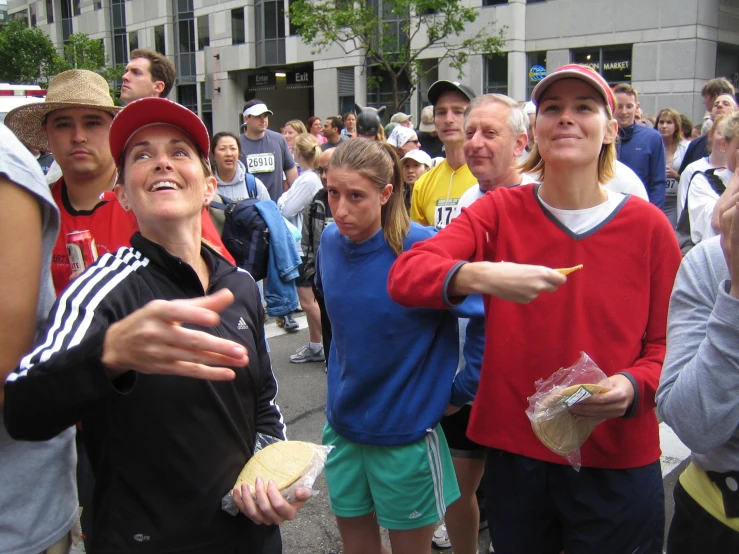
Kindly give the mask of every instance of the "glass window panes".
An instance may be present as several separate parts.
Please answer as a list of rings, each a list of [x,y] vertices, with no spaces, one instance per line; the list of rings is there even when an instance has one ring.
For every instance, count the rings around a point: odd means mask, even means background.
[[[491,6],[508,4],[508,0],[483,0],[483,6]]]
[[[46,5],[47,23],[50,23],[49,24],[54,22],[54,4],[53,0],[46,0]]]
[[[78,16],[81,15],[81,0],[73,0],[73,7],[74,11],[73,12],[74,16]]]
[[[166,55],[166,48],[165,29],[164,25],[154,26],[155,50],[160,53]]]
[[[186,85],[181,85],[177,87],[177,100],[180,104],[197,113],[197,86],[194,84],[188,84]]]
[[[508,90],[508,58],[506,52],[499,55],[491,55],[486,57],[485,74],[485,94],[492,93],[507,94]]]
[[[204,15],[197,18],[198,36],[198,50],[203,50],[204,47],[209,46],[210,42],[209,31],[209,15]]]
[[[134,50],[138,49],[138,31],[131,31],[128,33],[129,43],[129,53],[133,51]]]
[[[113,39],[114,47],[115,63],[120,64],[125,64],[128,60],[126,39],[126,35],[114,35]]]
[[[232,44],[242,44],[246,42],[244,17],[245,18],[244,8],[239,8],[231,10]]]
[[[584,49],[572,50],[571,57],[573,62],[586,65],[598,72],[612,85],[631,81],[632,45],[616,45],[618,46],[595,47]]]

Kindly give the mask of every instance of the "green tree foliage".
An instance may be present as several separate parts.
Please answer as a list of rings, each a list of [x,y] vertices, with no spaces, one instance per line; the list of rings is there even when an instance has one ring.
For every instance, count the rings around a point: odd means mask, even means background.
[[[333,45],[339,45],[346,55],[363,51],[369,65],[379,66],[392,83],[394,110],[399,111],[412,95],[423,77],[445,62],[458,71],[459,77],[463,77],[463,68],[472,54],[499,54],[504,43],[505,28],[495,29],[480,27],[472,32],[480,9],[465,7],[463,0],[374,0],[370,2],[345,0],[295,0],[290,7],[290,18],[302,40],[313,48],[313,54],[318,53]],[[410,85],[401,92],[399,83],[406,79]],[[376,78],[367,83],[370,87],[378,85]]]
[[[98,40],[90,38],[83,33],[78,32],[72,34],[64,46],[64,57],[70,68],[81,69],[85,69],[98,72],[105,66],[106,60],[104,47],[102,42]]]
[[[0,81],[5,82],[23,84],[33,84],[37,83],[46,84],[52,75],[56,73],[62,64],[60,57],[50,38],[37,28],[29,28],[19,21],[10,21],[0,29]]]

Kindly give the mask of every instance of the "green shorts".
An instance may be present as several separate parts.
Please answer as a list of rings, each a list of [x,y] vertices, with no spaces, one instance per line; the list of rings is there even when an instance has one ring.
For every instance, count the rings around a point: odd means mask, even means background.
[[[329,456],[325,466],[331,510],[336,516],[348,518],[361,516],[374,512],[380,525],[391,530],[407,530],[421,528],[443,519],[447,506],[459,498],[460,494],[447,443],[440,425],[416,443],[400,446],[373,446],[354,443],[340,436],[327,422],[323,434],[323,444],[336,447]]]

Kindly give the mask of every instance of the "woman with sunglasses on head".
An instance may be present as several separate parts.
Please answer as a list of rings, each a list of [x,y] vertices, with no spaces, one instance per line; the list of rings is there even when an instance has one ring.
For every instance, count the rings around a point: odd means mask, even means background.
[[[46,440],[81,420],[96,478],[93,529],[86,551],[207,554],[280,554],[282,549],[278,523],[292,518],[310,493],[301,488],[296,504],[287,504],[275,486],[258,480],[253,492],[245,485],[234,493],[235,502],[249,519],[221,511],[221,501],[254,451],[258,432],[284,440],[282,417],[274,401],[277,390],[264,335],[264,316],[257,287],[249,274],[234,267],[202,240],[200,212],[213,196],[216,185],[208,163],[209,140],[206,128],[193,112],[164,98],[146,98],[128,104],[112,122],[109,145],[119,171],[116,193],[123,208],[136,216],[140,231],[131,238],[131,246],[100,257],[60,295],[34,348],[7,381],[4,422],[12,437],[24,440]]]
[[[469,438],[488,447],[486,466],[486,509],[493,546],[497,554],[590,554],[661,554],[664,530],[664,506],[658,426],[653,403],[664,356],[667,308],[680,254],[674,232],[659,209],[640,199],[604,188],[613,175],[618,124],[613,117],[615,99],[609,83],[587,66],[566,65],[541,80],[531,95],[536,107],[536,145],[521,170],[539,175],[541,183],[495,190],[476,202],[435,236],[401,255],[391,270],[388,286],[391,297],[405,306],[448,308],[468,295],[483,294],[486,302],[485,352],[477,398],[473,407],[468,432]],[[606,373],[609,389],[569,408],[575,417],[599,423],[580,449],[583,464],[579,472],[539,441],[526,414],[528,398],[536,392],[536,382],[576,362],[582,350]],[[553,269],[580,265],[584,268],[566,277]]]

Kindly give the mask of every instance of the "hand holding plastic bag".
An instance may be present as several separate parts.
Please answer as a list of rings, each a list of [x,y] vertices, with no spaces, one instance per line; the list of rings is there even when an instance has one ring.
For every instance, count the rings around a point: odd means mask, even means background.
[[[234,490],[237,486],[243,491],[242,482],[248,484],[253,497],[259,501],[259,483],[248,475],[256,476],[262,483],[264,498],[269,498],[269,483],[271,479],[277,481],[276,475],[280,474],[280,482],[276,483],[276,487],[282,497],[289,503],[307,500],[301,496],[299,499],[295,493],[300,489],[309,489],[313,496],[318,492],[311,489],[315,481],[323,470],[328,454],[334,447],[294,441],[290,444],[297,446],[301,460],[291,459],[280,461],[280,456],[284,456],[284,450],[278,457],[266,456],[257,454],[272,445],[286,446],[289,441],[284,441],[258,433],[255,446],[255,455],[245,466],[233,487],[222,499],[222,509],[232,515],[238,515],[239,508],[234,499]],[[277,472],[270,472],[270,466],[276,464],[280,467],[272,467]],[[268,474],[272,473],[275,477]]]
[[[529,398],[529,406],[526,411],[535,434],[545,446],[557,454],[566,458],[572,467],[579,471],[581,466],[580,447],[600,422],[598,419],[576,417],[569,409],[594,395],[609,391],[611,387],[607,375],[582,351],[581,356],[577,363],[570,367],[560,369],[547,379],[535,381],[536,393]]]

